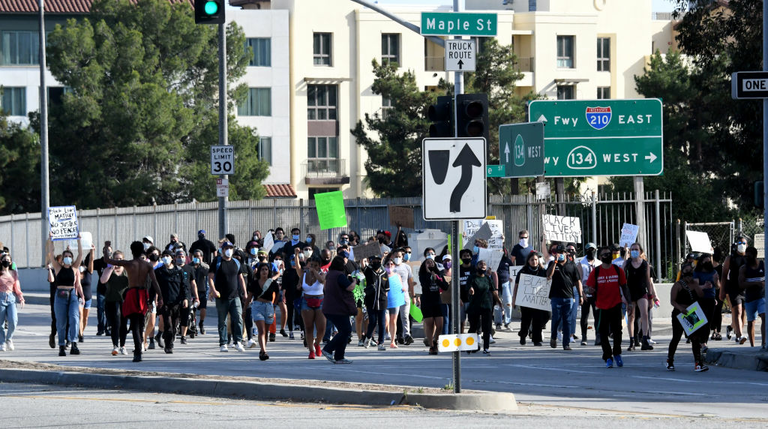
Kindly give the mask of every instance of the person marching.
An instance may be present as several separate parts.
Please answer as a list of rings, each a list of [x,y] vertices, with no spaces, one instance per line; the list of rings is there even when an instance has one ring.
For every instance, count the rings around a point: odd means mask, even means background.
[[[640,325],[643,336],[641,350],[653,350],[653,346],[648,342],[649,336],[649,319],[648,315],[649,307],[649,302],[656,298],[654,287],[650,274],[650,267],[647,261],[643,250],[639,243],[633,243],[630,247],[630,259],[625,262],[624,268],[630,295],[630,303],[627,308],[629,328],[630,342],[628,350],[633,350],[641,342],[634,339],[635,317],[639,312],[640,320]]]
[[[449,287],[437,265],[433,258],[427,258],[422,264],[419,270],[419,281],[422,287],[421,304],[421,310],[423,314],[423,322],[430,355],[438,355],[437,342],[443,328],[443,323],[440,293],[448,289]]]
[[[124,268],[120,266],[115,266],[105,263],[107,267],[103,272],[100,278],[100,282],[106,286],[105,297],[105,313],[112,329],[110,336],[112,340],[113,346],[112,355],[115,356],[119,354],[126,355],[125,343],[127,336],[127,319],[123,318],[122,313],[122,309],[123,297],[129,285],[129,281]],[[112,253],[112,258],[119,261],[123,259],[123,253],[119,250]],[[104,256],[109,256],[108,250],[105,246],[104,251]]]
[[[542,346],[542,329],[546,322],[546,313],[541,310],[529,307],[521,306],[521,328],[518,334],[520,337],[520,344],[525,346],[530,327],[530,335],[534,346]],[[516,301],[521,275],[526,274],[546,278],[546,271],[540,264],[539,256],[537,251],[531,250],[528,254],[526,264],[518,273],[516,277],[514,290],[512,298],[512,308],[516,307]]]
[[[612,263],[612,254],[610,246],[602,246],[599,251],[599,257],[602,264],[594,269],[588,279],[587,284],[591,294],[595,297],[595,303],[597,310],[597,325],[600,336],[603,358],[607,368],[612,368],[615,360],[617,367],[623,367],[623,360],[621,356],[622,330],[622,305],[628,304],[629,292],[624,271],[617,265]],[[611,347],[609,337],[613,333],[613,351]]]
[[[382,267],[382,261],[380,257],[374,255],[369,258],[370,265],[364,270],[366,283],[365,298],[365,303],[368,313],[369,318],[367,330],[365,334],[364,347],[373,346],[373,331],[378,325],[378,351],[385,351],[386,347],[384,344],[385,338],[387,307],[387,299],[389,288],[389,282],[387,274]]]
[[[268,327],[275,321],[275,311],[273,302],[276,298],[279,291],[279,286],[276,281],[280,277],[280,273],[276,273],[272,274],[270,263],[260,263],[253,275],[249,288],[248,294],[251,311],[251,317],[257,328],[258,336],[258,342],[260,349],[259,360],[264,361],[269,359],[266,349],[267,343],[267,335]]]
[[[689,307],[700,299],[704,297],[703,290],[693,277],[693,265],[689,263],[684,263],[681,269],[681,278],[672,287],[670,295],[671,303],[674,308],[672,315],[673,334],[669,345],[668,354],[665,364],[667,370],[675,371],[674,358],[676,350],[684,332],[682,325],[678,319],[678,315],[682,314],[687,315]],[[706,372],[709,368],[701,361],[701,345],[702,337],[708,337],[708,328],[704,332],[700,331],[695,332],[689,336],[691,343],[695,364],[694,371],[699,372]]]
[[[79,355],[81,350],[77,347],[78,335],[80,326],[79,321],[79,299],[83,298],[82,288],[80,284],[80,274],[77,270],[82,262],[82,246],[80,237],[78,234],[78,257],[74,259],[72,252],[68,249],[63,252],[62,264],[57,263],[53,255],[54,246],[49,236],[49,260],[56,275],[55,279],[50,270],[48,276],[51,283],[55,282],[57,288],[54,307],[56,317],[59,348],[59,356],[66,356],[66,343],[68,339],[71,343],[70,355]],[[67,336],[67,327],[69,323],[69,331]]]
[[[0,256],[0,351],[14,351],[13,335],[18,322],[17,303],[24,306],[25,301],[21,290],[17,271],[12,269],[12,260],[10,254],[6,253]],[[7,333],[1,324],[7,320]]]

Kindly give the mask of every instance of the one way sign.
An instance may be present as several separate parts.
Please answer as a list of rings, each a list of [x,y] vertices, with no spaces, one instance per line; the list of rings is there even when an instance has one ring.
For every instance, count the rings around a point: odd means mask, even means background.
[[[474,41],[460,40],[446,40],[445,63],[445,71],[472,72],[476,71],[476,45]]]
[[[486,217],[487,199],[486,164],[486,142],[484,138],[463,138],[459,139],[424,139],[422,146],[423,201],[424,220],[441,220],[482,219]]]

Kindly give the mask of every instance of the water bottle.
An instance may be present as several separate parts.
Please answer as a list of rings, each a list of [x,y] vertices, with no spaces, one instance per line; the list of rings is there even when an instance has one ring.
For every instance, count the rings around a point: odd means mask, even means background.
[[[654,308],[659,308],[660,306],[660,301],[657,299],[655,299],[654,302]]]

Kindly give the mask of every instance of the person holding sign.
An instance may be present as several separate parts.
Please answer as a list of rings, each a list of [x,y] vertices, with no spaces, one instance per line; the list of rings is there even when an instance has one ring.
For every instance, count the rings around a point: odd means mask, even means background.
[[[746,264],[741,267],[739,273],[739,281],[740,285],[745,291],[746,311],[750,346],[755,347],[755,328],[754,323],[759,314],[761,321],[761,333],[763,341],[765,341],[765,272],[764,261],[757,259],[758,250],[754,247],[748,247],[745,254],[746,260]]]
[[[17,271],[11,269],[12,261],[10,254],[5,253],[0,256],[0,351],[14,351],[13,335],[18,322],[17,308],[16,307],[17,302],[23,306],[25,302],[23,295],[20,289],[20,285]],[[7,320],[8,325],[7,332],[3,329],[2,323]]]
[[[623,367],[623,360],[621,356],[622,330],[622,305],[628,304],[629,294],[625,273],[618,265],[612,264],[612,252],[610,246],[604,246],[599,249],[600,266],[595,267],[588,279],[587,284],[591,294],[595,295],[595,304],[598,311],[596,322],[600,336],[603,354],[602,358],[606,363],[606,368],[612,368],[615,360],[618,367]],[[613,333],[613,351],[608,336]]]
[[[82,243],[78,234],[78,255],[75,259],[71,250],[67,249],[62,254],[62,265],[57,262],[53,254],[54,247],[49,237],[49,260],[56,275],[55,279],[49,268],[49,282],[56,284],[56,296],[54,302],[54,308],[57,325],[59,356],[66,356],[66,343],[68,339],[71,343],[70,355],[80,355],[77,345],[80,323],[79,307],[84,296],[80,282],[80,276],[79,267],[82,261]],[[69,334],[67,334],[67,326],[69,322]]]
[[[442,308],[440,293],[449,289],[449,287],[444,278],[442,273],[438,268],[434,258],[427,258],[422,264],[419,270],[419,281],[422,287],[421,304],[421,309],[424,319],[424,327],[430,355],[438,355],[437,341],[441,333],[443,325]],[[434,252],[428,256],[434,257]]]
[[[521,328],[518,334],[520,337],[520,345],[526,345],[526,338],[530,332],[531,339],[535,346],[542,346],[542,329],[546,322],[547,317],[545,312],[538,309],[521,306]],[[516,300],[520,282],[521,274],[527,274],[539,277],[546,278],[546,271],[540,264],[538,251],[532,250],[527,255],[526,265],[518,272],[516,277],[514,291],[511,302],[512,309],[516,306]]]
[[[684,332],[682,325],[677,318],[681,314],[688,315],[688,308],[704,295],[703,290],[693,277],[693,265],[689,263],[684,263],[681,269],[681,278],[672,287],[670,295],[671,303],[674,308],[672,316],[673,334],[670,342],[667,359],[665,364],[668,371],[675,371],[674,356],[678,345]],[[709,368],[702,362],[701,355],[701,345],[702,339],[708,337],[708,330],[703,332],[699,331],[695,332],[689,336],[691,343],[695,364],[694,371],[699,372],[706,372]]]
[[[742,234],[736,238],[736,247],[728,257],[724,260],[721,278],[721,287],[719,295],[719,300],[724,301],[727,293],[731,305],[732,327],[735,333],[737,343],[742,344],[747,340],[742,333],[743,323],[742,318],[742,314],[744,310],[745,296],[744,290],[740,286],[738,278],[740,268],[746,263],[745,254],[748,245],[747,240]],[[730,332],[727,332],[728,339],[730,339]]]
[[[470,326],[469,333],[476,333],[479,329],[480,322],[482,319],[483,343],[483,355],[490,355],[489,348],[493,321],[492,320],[493,304],[501,304],[498,294],[490,278],[487,274],[487,264],[482,260],[477,262],[475,273],[470,276],[467,282],[469,299],[467,310]]]
[[[642,345],[641,350],[652,350],[653,346],[648,342],[649,336],[649,302],[656,297],[652,280],[650,274],[650,267],[647,261],[643,250],[639,243],[633,243],[630,247],[630,259],[625,262],[624,268],[629,289],[631,303],[627,306],[630,340],[630,344],[628,350],[633,350],[640,343],[633,338],[635,326],[636,315],[639,311],[640,321],[640,325],[642,332]]]
[[[555,260],[549,263],[547,270],[547,279],[552,281],[549,297],[551,302],[552,316],[552,321],[550,345],[553,349],[557,347],[557,328],[562,322],[562,341],[564,350],[571,350],[570,343],[572,332],[570,326],[570,312],[572,307],[578,307],[573,303],[574,297],[574,288],[581,294],[582,288],[579,267],[567,258],[565,247],[561,243],[554,248],[553,255]],[[583,302],[583,295],[579,295],[579,299]]]

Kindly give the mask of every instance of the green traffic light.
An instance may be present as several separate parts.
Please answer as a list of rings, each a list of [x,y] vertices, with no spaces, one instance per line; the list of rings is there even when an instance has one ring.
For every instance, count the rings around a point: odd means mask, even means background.
[[[218,11],[218,4],[214,1],[207,1],[204,7],[204,9],[205,13],[209,15],[213,15],[217,13]]]

